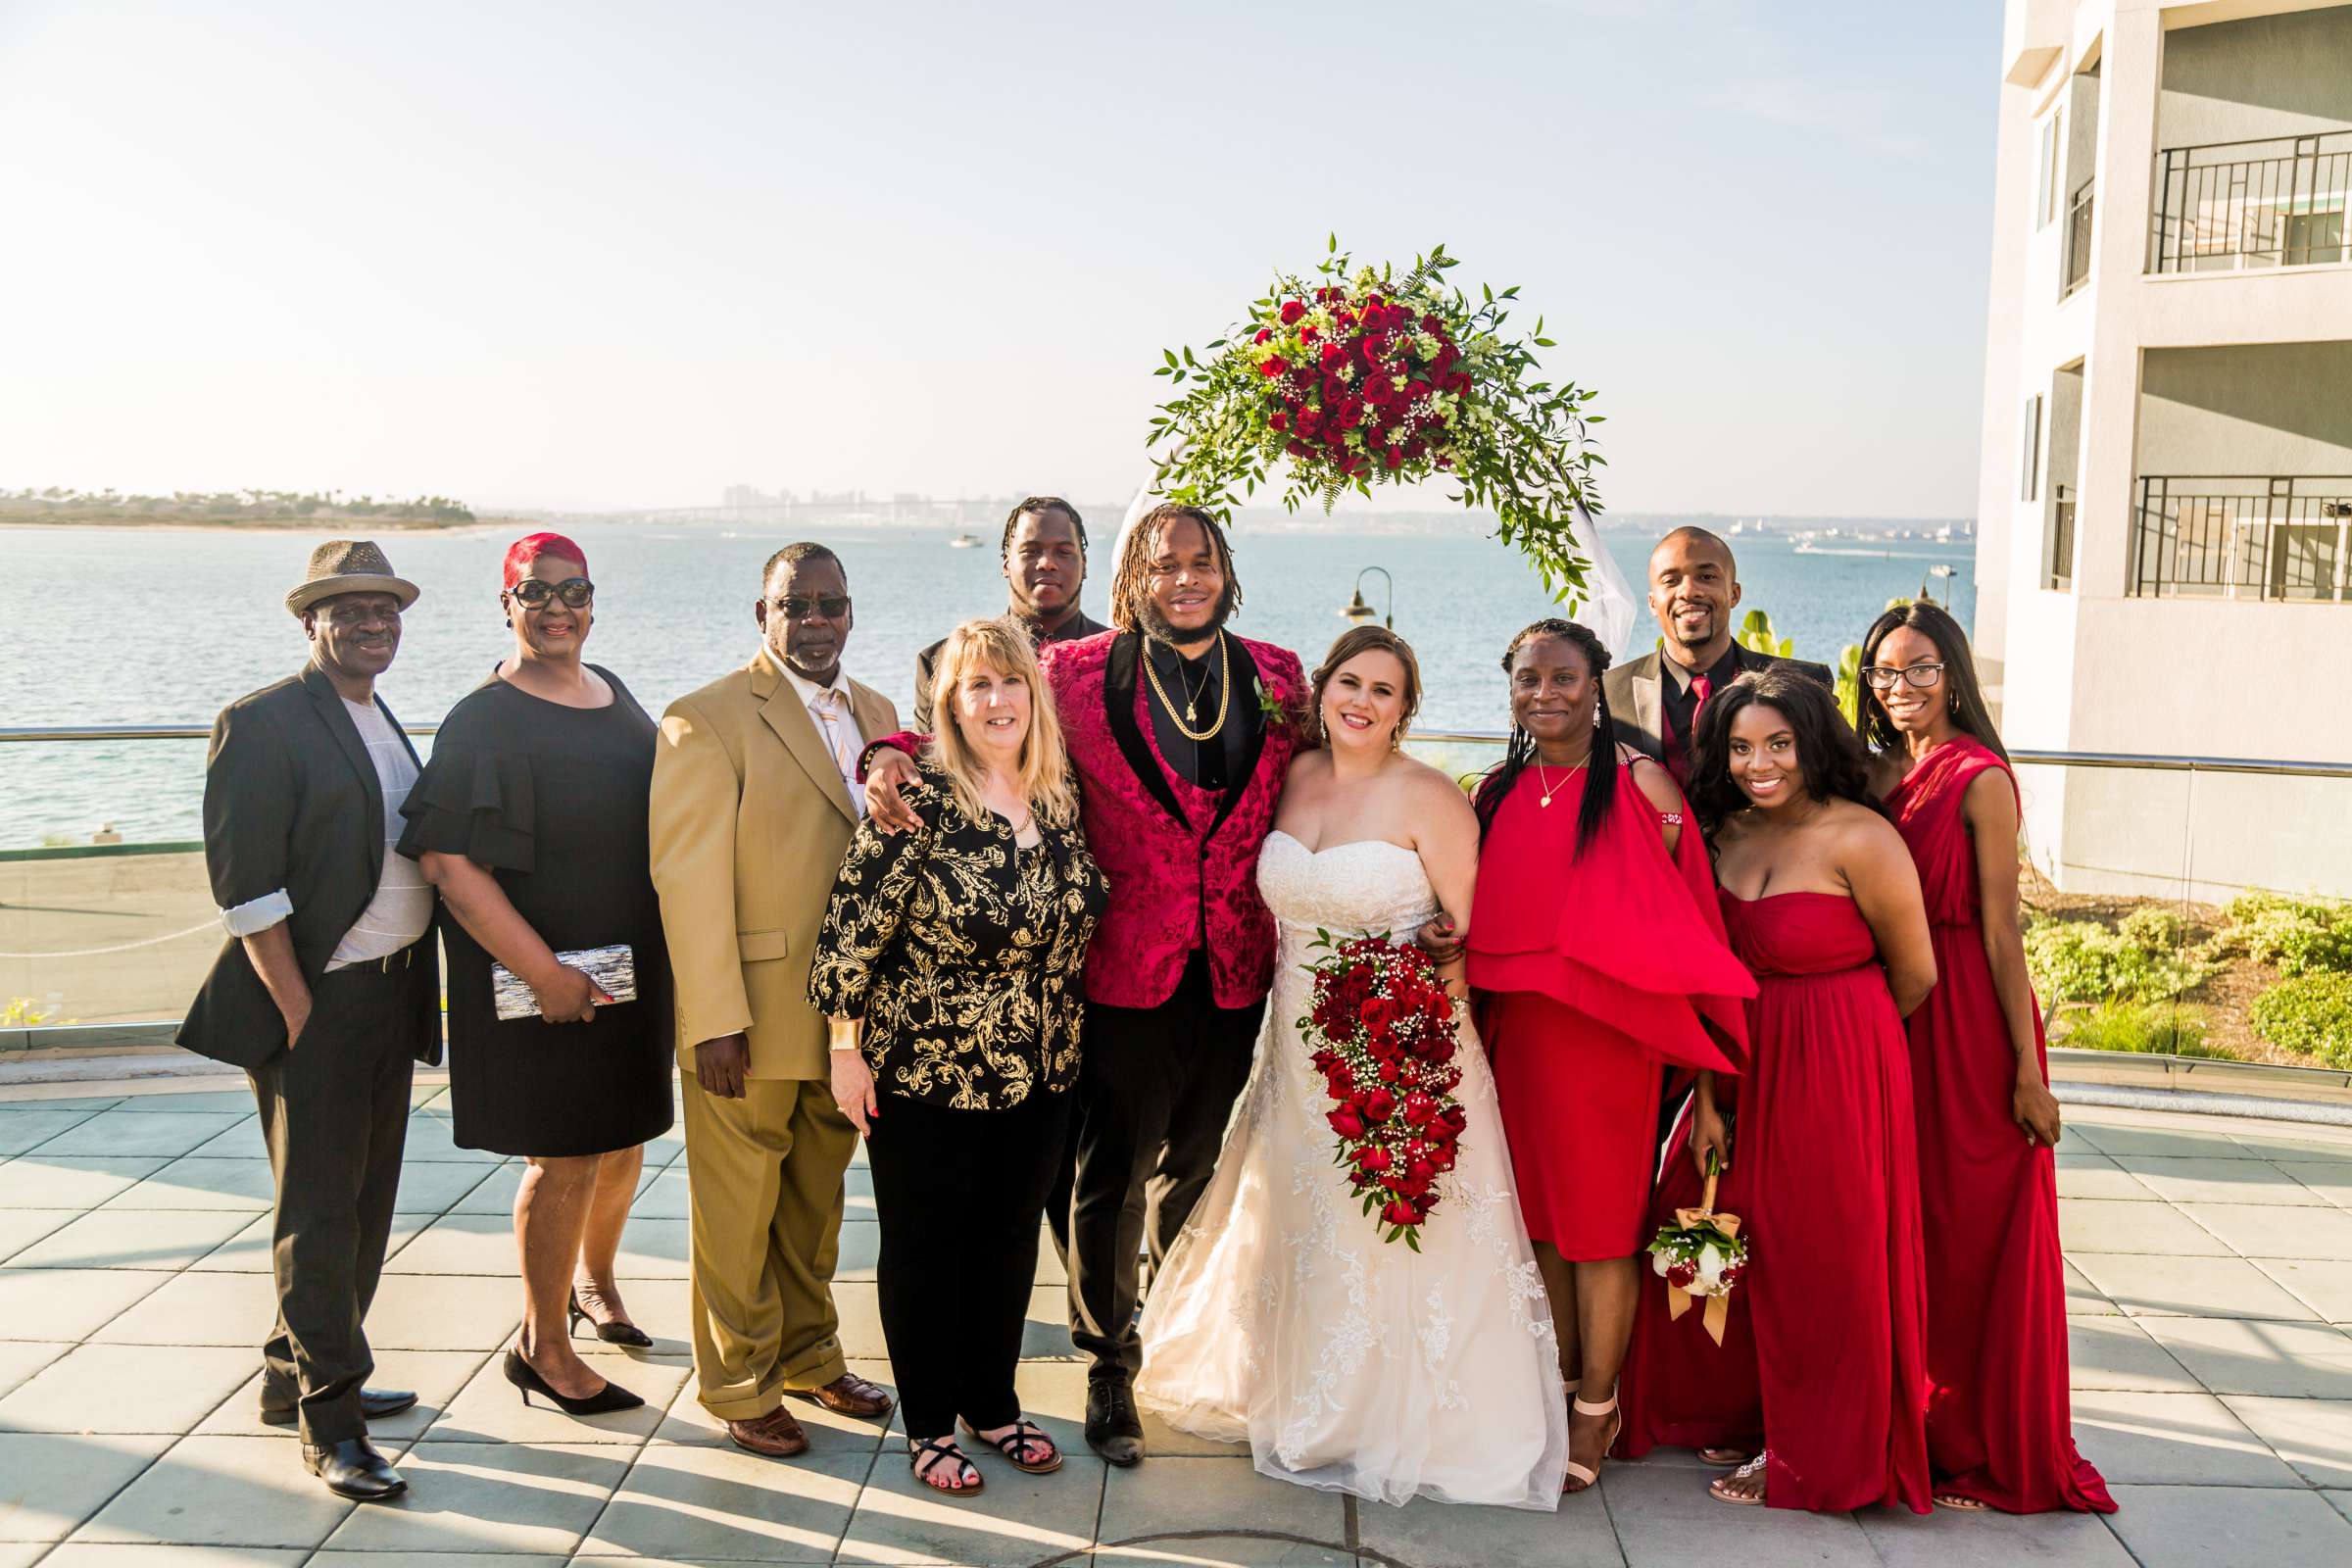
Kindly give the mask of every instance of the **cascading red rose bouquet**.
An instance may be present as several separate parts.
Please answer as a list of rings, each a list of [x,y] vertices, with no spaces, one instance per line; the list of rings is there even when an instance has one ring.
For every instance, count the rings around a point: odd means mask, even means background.
[[[1296,1025],[1315,1048],[1310,1062],[1324,1077],[1332,1103],[1325,1117],[1339,1139],[1335,1162],[1346,1168],[1366,1215],[1375,1215],[1389,1243],[1400,1240],[1418,1251],[1417,1232],[1438,1204],[1437,1179],[1454,1166],[1467,1116],[1453,1093],[1462,1072],[1456,1061],[1455,1004],[1424,953],[1370,934],[1339,943],[1320,930],[1314,946],[1327,956],[1306,966],[1315,977],[1308,1015]]]
[[[1592,392],[1543,378],[1533,350],[1553,347],[1540,318],[1531,337],[1505,337],[1501,331],[1518,289],[1483,289],[1480,304],[1441,282],[1456,262],[1440,245],[1405,272],[1354,264],[1333,238],[1311,278],[1280,273],[1242,322],[1200,352],[1168,350],[1155,372],[1188,389],[1160,407],[1147,440],[1169,453],[1156,461],[1155,493],[1205,508],[1221,518],[1287,462],[1286,509],[1318,496],[1327,512],[1344,489],[1370,495],[1370,485],[1441,479],[1459,488],[1452,501],[1494,512],[1499,538],[1525,552],[1554,592],[1569,599],[1585,585],[1586,557],[1572,532],[1578,508],[1598,511],[1586,429],[1603,418],[1588,410]]]

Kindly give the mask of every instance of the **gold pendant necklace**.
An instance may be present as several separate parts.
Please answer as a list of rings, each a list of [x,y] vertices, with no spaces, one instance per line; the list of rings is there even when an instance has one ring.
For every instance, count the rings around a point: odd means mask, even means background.
[[[1537,766],[1541,794],[1539,804],[1541,808],[1547,808],[1551,803],[1556,787],[1551,785],[1542,764],[1538,761]]]
[[[1230,706],[1231,684],[1226,641],[1221,630],[1217,634],[1219,668],[1220,701],[1216,715],[1206,728],[1196,731],[1192,726],[1197,720],[1194,704],[1188,701],[1181,719],[1159,677],[1148,647],[1144,650],[1143,662],[1149,682],[1180,734],[1197,744],[1210,740],[1220,732]]]

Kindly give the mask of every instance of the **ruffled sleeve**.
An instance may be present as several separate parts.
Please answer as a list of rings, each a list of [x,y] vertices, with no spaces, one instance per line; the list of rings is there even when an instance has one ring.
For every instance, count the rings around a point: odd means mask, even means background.
[[[486,869],[528,873],[534,869],[535,788],[530,756],[487,744],[489,727],[463,702],[437,736],[432,755],[400,809],[406,823],[396,850],[407,858],[419,858],[427,852],[461,855]]]

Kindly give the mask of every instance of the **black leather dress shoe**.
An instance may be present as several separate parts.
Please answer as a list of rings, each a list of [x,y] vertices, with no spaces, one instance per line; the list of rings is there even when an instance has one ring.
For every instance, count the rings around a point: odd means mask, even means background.
[[[1121,1467],[1133,1466],[1145,1456],[1142,1427],[1130,1385],[1124,1381],[1090,1381],[1084,1430],[1084,1436],[1091,1448],[1110,1465]]]
[[[324,1446],[303,1445],[304,1467],[320,1478],[331,1493],[356,1501],[381,1501],[406,1493],[407,1483],[364,1436]]]
[[[417,1402],[417,1395],[411,1391],[364,1389],[360,1395],[363,1418],[371,1421],[386,1419],[414,1407]],[[261,1409],[259,1419],[265,1424],[275,1426],[294,1426],[298,1420],[297,1408],[291,1404],[280,1406],[265,1403]]]

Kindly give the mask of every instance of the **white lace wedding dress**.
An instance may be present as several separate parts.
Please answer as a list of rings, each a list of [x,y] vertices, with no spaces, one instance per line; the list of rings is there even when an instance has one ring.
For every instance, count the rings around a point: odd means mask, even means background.
[[[1436,913],[1437,902],[1415,852],[1380,841],[1360,841],[1312,852],[1280,830],[1267,836],[1256,875],[1282,934],[1275,981],[1251,1077],[1239,1102],[1214,1177],[1153,1284],[1141,1325],[1145,1358],[1136,1397],[1185,1432],[1250,1446],[1257,1470],[1269,1476],[1400,1505],[1415,1496],[1550,1510],[1558,1506],[1569,1428],[1545,1296],[1523,1224],[1488,1062],[1466,1020],[1457,1096],[1469,1115],[1456,1169],[1441,1180],[1442,1200],[1420,1233],[1421,1251],[1384,1241],[1333,1160],[1338,1141],[1324,1119],[1327,1095],[1297,1023],[1308,1010],[1314,933],[1393,932],[1402,941]]]

